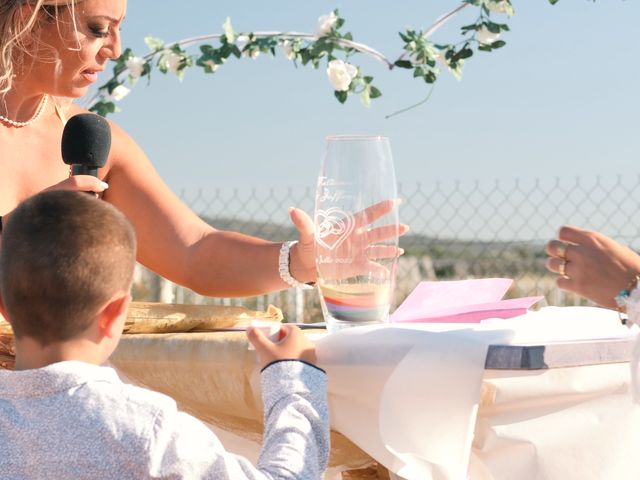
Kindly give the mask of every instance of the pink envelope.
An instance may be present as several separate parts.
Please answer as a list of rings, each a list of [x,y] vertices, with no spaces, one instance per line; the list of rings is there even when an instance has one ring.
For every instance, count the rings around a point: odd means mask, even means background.
[[[543,298],[542,296],[529,297],[505,300],[501,300],[502,296],[506,293],[512,283],[511,279],[495,278],[497,279],[477,279],[453,281],[421,282],[390,317],[390,322],[453,322],[476,323],[489,318],[509,318],[523,314],[534,304]]]

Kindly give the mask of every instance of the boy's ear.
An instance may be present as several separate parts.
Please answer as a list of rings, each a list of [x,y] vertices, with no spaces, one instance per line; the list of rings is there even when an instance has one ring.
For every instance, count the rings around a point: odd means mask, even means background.
[[[99,324],[101,332],[106,336],[112,338],[121,334],[124,322],[118,321],[126,317],[131,299],[131,295],[125,293],[124,295],[115,297],[106,305],[99,315],[100,319]]]

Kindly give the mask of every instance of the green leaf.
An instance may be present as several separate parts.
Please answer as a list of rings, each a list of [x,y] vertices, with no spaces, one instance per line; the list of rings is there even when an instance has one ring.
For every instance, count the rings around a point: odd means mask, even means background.
[[[370,87],[370,98],[374,99],[379,97],[382,96],[382,92],[377,88],[372,85]]]
[[[165,44],[163,40],[159,38],[151,36],[148,36],[144,38],[145,43],[149,48],[151,50],[155,52],[164,49]]]
[[[492,49],[495,49],[500,48],[506,45],[506,42],[501,40],[499,40],[494,42],[490,45]]]
[[[90,107],[89,111],[96,113],[102,117],[106,117],[107,115],[116,111],[116,107],[114,103],[110,102],[100,101],[95,104],[91,107]]]
[[[411,39],[406,35],[401,32],[399,32],[399,35],[404,42],[406,43],[410,43]]]
[[[430,71],[426,73],[424,77],[425,82],[430,84],[435,82],[437,79],[437,77],[434,71]]]
[[[216,51],[216,50],[213,46],[208,44],[205,44],[200,46],[200,51],[205,55],[212,56]]]
[[[453,56],[456,60],[465,59],[471,57],[473,54],[473,50],[471,50],[466,44],[462,49],[453,55]]]
[[[237,58],[241,58],[242,54],[240,49],[234,44],[230,46],[230,52]]]
[[[492,50],[492,44],[482,44],[478,46],[478,50],[489,52],[493,51]]]
[[[170,51],[172,51],[172,52],[180,55],[184,55],[186,53],[184,49],[182,49],[180,45],[176,43],[171,46]]]
[[[413,64],[410,61],[406,60],[397,60],[394,65],[400,68],[411,69],[413,68]]]
[[[460,28],[463,34],[466,33],[470,31],[477,31],[480,27],[480,25],[474,24],[469,24],[471,25],[466,25]]]
[[[334,94],[335,96],[341,104],[344,104],[348,97],[348,92],[344,91],[334,91]]]
[[[370,84],[373,80],[373,77],[371,76],[365,76],[364,78],[363,76],[363,80],[366,84]]]
[[[555,5],[558,1],[559,0],[549,0],[549,2],[551,5]]]
[[[127,60],[135,56],[131,48],[126,48],[119,58],[118,60],[122,59],[126,61]]]
[[[426,73],[423,67],[419,67],[419,66],[415,68],[413,75],[414,78],[419,77],[423,77],[425,74]]]
[[[115,89],[116,88],[121,85],[121,82],[114,78],[112,78],[105,86],[108,93],[111,94]]]
[[[300,59],[301,63],[305,65],[311,60],[311,56],[307,48],[299,50]]]
[[[501,29],[500,30],[500,25],[493,22],[487,21],[488,22],[484,22],[484,24],[488,30],[492,33],[496,33],[496,34],[500,33]]]

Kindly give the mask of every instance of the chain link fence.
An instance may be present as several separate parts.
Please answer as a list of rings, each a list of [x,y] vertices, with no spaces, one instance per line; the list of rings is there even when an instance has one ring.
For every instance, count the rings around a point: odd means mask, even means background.
[[[399,260],[395,304],[399,304],[419,281],[498,277],[511,277],[514,281],[507,297],[544,295],[545,299],[537,306],[588,304],[585,300],[556,288],[554,276],[545,270],[544,244],[555,235],[560,226],[567,223],[600,231],[637,250],[640,243],[640,223],[633,221],[640,210],[640,175],[621,175],[608,177],[540,178],[485,181],[441,181],[398,186],[403,203],[400,208],[400,220],[410,226],[410,232],[399,241],[406,254]],[[312,213],[314,205],[314,188],[292,188],[201,189],[181,192],[182,199],[199,215],[217,228],[237,231],[275,241],[297,238],[288,218],[287,207],[296,206]],[[292,290],[251,298],[223,299],[205,298],[139,270],[133,296],[138,300],[157,300],[180,303],[215,303],[263,309],[270,303],[282,308],[288,320],[309,322],[322,320],[317,292]]]

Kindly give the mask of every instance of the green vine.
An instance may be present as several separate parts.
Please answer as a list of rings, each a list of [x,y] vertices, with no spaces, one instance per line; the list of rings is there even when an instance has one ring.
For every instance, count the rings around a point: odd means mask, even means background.
[[[513,15],[511,0],[464,0],[458,7],[439,18],[432,26],[425,30],[407,29],[399,34],[402,43],[402,54],[393,61],[371,47],[354,41],[352,32],[342,32],[346,22],[337,9],[319,18],[315,33],[281,32],[260,32],[236,33],[228,17],[223,26],[223,33],[190,38],[169,44],[158,38],[148,36],[144,41],[151,51],[142,57],[136,56],[130,48],[126,48],[113,66],[113,76],[104,84],[98,87],[97,93],[89,100],[89,109],[104,117],[117,111],[116,103],[127,95],[132,87],[143,77],[150,81],[152,72],[156,70],[164,74],[171,73],[182,79],[187,69],[195,66],[201,68],[205,74],[214,74],[231,59],[254,58],[262,54],[274,56],[280,52],[296,66],[310,66],[315,69],[326,63],[328,78],[337,100],[344,104],[352,94],[359,96],[363,105],[369,106],[372,99],[380,97],[383,93],[374,84],[374,77],[363,73],[362,69],[352,64],[351,59],[357,54],[367,55],[380,61],[389,71],[398,68],[412,71],[413,77],[421,79],[427,84],[434,84],[440,73],[440,68],[444,68],[460,79],[465,61],[474,54],[474,49],[485,52],[491,52],[507,44],[498,37],[509,30],[508,24],[493,22],[492,14]],[[462,40],[452,44],[435,44],[428,39],[441,25],[468,7],[478,7],[478,18],[474,23],[461,27]],[[200,47],[197,55],[188,51],[194,46]],[[552,5],[558,0],[548,0]]]

